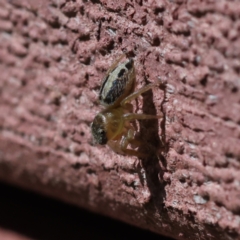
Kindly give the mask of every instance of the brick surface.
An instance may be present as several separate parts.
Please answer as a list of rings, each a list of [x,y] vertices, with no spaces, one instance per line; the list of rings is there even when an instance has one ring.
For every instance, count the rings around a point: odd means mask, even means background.
[[[1,0],[0,6],[0,179],[39,192],[44,193],[74,204],[177,239],[240,239],[240,233],[240,59],[240,6],[238,1],[187,1],[183,0],[171,1],[112,1],[108,0],[96,1],[73,1],[57,0],[46,1],[15,0],[9,1]],[[148,93],[136,103],[136,110],[154,114],[164,113],[163,121],[141,121],[139,134],[157,150],[159,157],[153,155],[143,160],[133,157],[119,156],[107,147],[100,147],[93,144],[90,129],[90,124],[97,112],[101,110],[97,100],[98,91],[103,77],[108,68],[123,51],[134,57],[137,74],[137,89],[149,82],[161,81],[165,83],[165,87],[153,89],[153,93]]]

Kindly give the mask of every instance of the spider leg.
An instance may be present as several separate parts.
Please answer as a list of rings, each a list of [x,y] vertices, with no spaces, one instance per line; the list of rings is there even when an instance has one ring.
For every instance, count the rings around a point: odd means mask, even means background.
[[[129,129],[126,136],[123,137],[120,142],[120,146],[121,150],[124,154],[133,156],[142,157],[146,157],[147,155],[135,150],[131,149],[127,149],[128,145],[131,144],[135,147],[140,147],[142,144],[142,142],[135,139],[134,138],[134,133],[133,129]]]
[[[120,140],[114,141],[110,141],[108,142],[108,146],[115,152],[122,155],[127,155],[140,157],[144,157],[146,156],[142,154],[135,150],[131,149],[127,149],[129,143],[130,143],[128,138],[129,137],[125,136]]]
[[[149,119],[156,119],[161,118],[163,117],[162,113],[161,115],[155,115],[139,114],[131,113],[127,113],[123,115],[123,119],[126,121],[130,121],[138,119],[140,120],[140,119],[144,120]]]
[[[125,155],[134,156],[141,158],[145,158],[149,157],[150,153],[152,155],[156,154],[156,150],[147,142],[142,139],[138,140],[135,138],[134,134],[135,130],[132,128],[128,130],[128,131],[126,134],[122,136],[122,138],[116,141],[110,141],[108,142],[108,146],[115,152],[119,154]],[[139,148],[136,150],[132,149],[128,149],[129,143],[134,148]],[[145,150],[147,146],[147,151],[145,151],[145,153],[139,150],[143,146]]]
[[[121,150],[126,154],[129,155],[133,155],[139,157],[145,158],[152,154],[153,155],[159,155],[156,153],[156,149],[153,148],[153,146],[143,139],[137,140],[134,135],[134,131],[131,129],[130,128],[127,135],[123,137],[120,143]],[[137,114],[131,113],[126,113],[128,114],[124,114],[123,117],[125,121],[130,121],[138,119],[144,119],[142,120],[149,119],[153,119],[162,118],[163,115],[159,115],[155,116],[156,115]],[[127,149],[129,143],[131,146],[136,147],[138,147],[138,151],[130,149]],[[139,151],[139,148],[140,150],[142,146],[145,150],[146,149],[147,153],[145,155],[144,153]]]
[[[123,106],[129,102],[135,99],[140,95],[145,92],[159,85],[161,83],[151,83],[153,84],[149,84],[137,90],[121,101],[121,106]]]

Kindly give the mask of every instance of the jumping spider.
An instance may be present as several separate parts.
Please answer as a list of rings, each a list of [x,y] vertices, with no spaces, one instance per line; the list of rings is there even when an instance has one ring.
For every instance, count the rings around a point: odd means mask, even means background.
[[[160,84],[149,84],[135,91],[134,91],[136,79],[136,76],[133,59],[129,59],[122,63],[119,63],[125,55],[124,54],[111,66],[103,80],[99,95],[100,102],[105,108],[104,110],[97,114],[92,123],[91,128],[93,137],[96,143],[103,145],[108,144],[111,148],[111,149],[117,153],[124,155],[131,155],[141,157],[144,155],[136,150],[127,148],[130,143],[133,149],[139,147],[143,144],[145,145],[148,143],[135,139],[136,127],[137,126],[130,122],[142,119],[154,119],[161,118],[163,115],[156,115],[158,116],[134,113],[133,112],[133,106],[130,102],[138,97],[138,96],[154,87]]]

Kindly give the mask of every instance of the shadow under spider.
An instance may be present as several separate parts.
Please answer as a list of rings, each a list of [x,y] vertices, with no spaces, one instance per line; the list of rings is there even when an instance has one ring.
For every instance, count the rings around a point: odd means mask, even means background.
[[[161,212],[164,202],[165,194],[165,185],[163,182],[163,175],[165,171],[166,167],[166,160],[161,153],[165,151],[164,141],[165,129],[164,130],[165,122],[164,115],[160,121],[162,132],[163,139],[161,140],[158,134],[158,119],[142,120],[139,121],[140,130],[139,132],[140,138],[144,140],[147,144],[140,147],[139,151],[144,153],[147,157],[141,160],[141,165],[139,170],[143,167],[145,171],[146,175],[146,182],[151,194],[151,200],[146,205],[150,207],[152,206],[151,202],[153,202],[154,207]],[[144,114],[153,115],[157,115],[157,113],[153,101],[153,95],[152,91],[148,91],[142,95],[143,97],[143,105],[142,110]],[[143,185],[143,180],[141,174],[139,172],[140,178]],[[164,93],[163,98],[161,105],[163,104],[164,100]],[[149,151],[149,147],[152,149]]]

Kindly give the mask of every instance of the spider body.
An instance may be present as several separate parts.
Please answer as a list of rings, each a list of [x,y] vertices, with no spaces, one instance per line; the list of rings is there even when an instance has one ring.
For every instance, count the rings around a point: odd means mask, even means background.
[[[142,156],[142,154],[134,149],[129,149],[128,146],[130,143],[133,148],[139,147],[143,144],[147,144],[143,141],[140,141],[135,138],[135,134],[136,130],[134,125],[130,122],[140,119],[155,119],[163,116],[158,116],[133,113],[133,106],[130,102],[135,99],[140,95],[158,84],[149,84],[135,91],[134,91],[136,79],[135,69],[133,59],[129,59],[119,65],[119,63],[125,55],[123,55],[111,66],[103,80],[99,95],[100,103],[106,108],[96,115],[91,126],[92,134],[96,143],[103,145],[107,144],[116,152],[123,155],[127,155]]]

